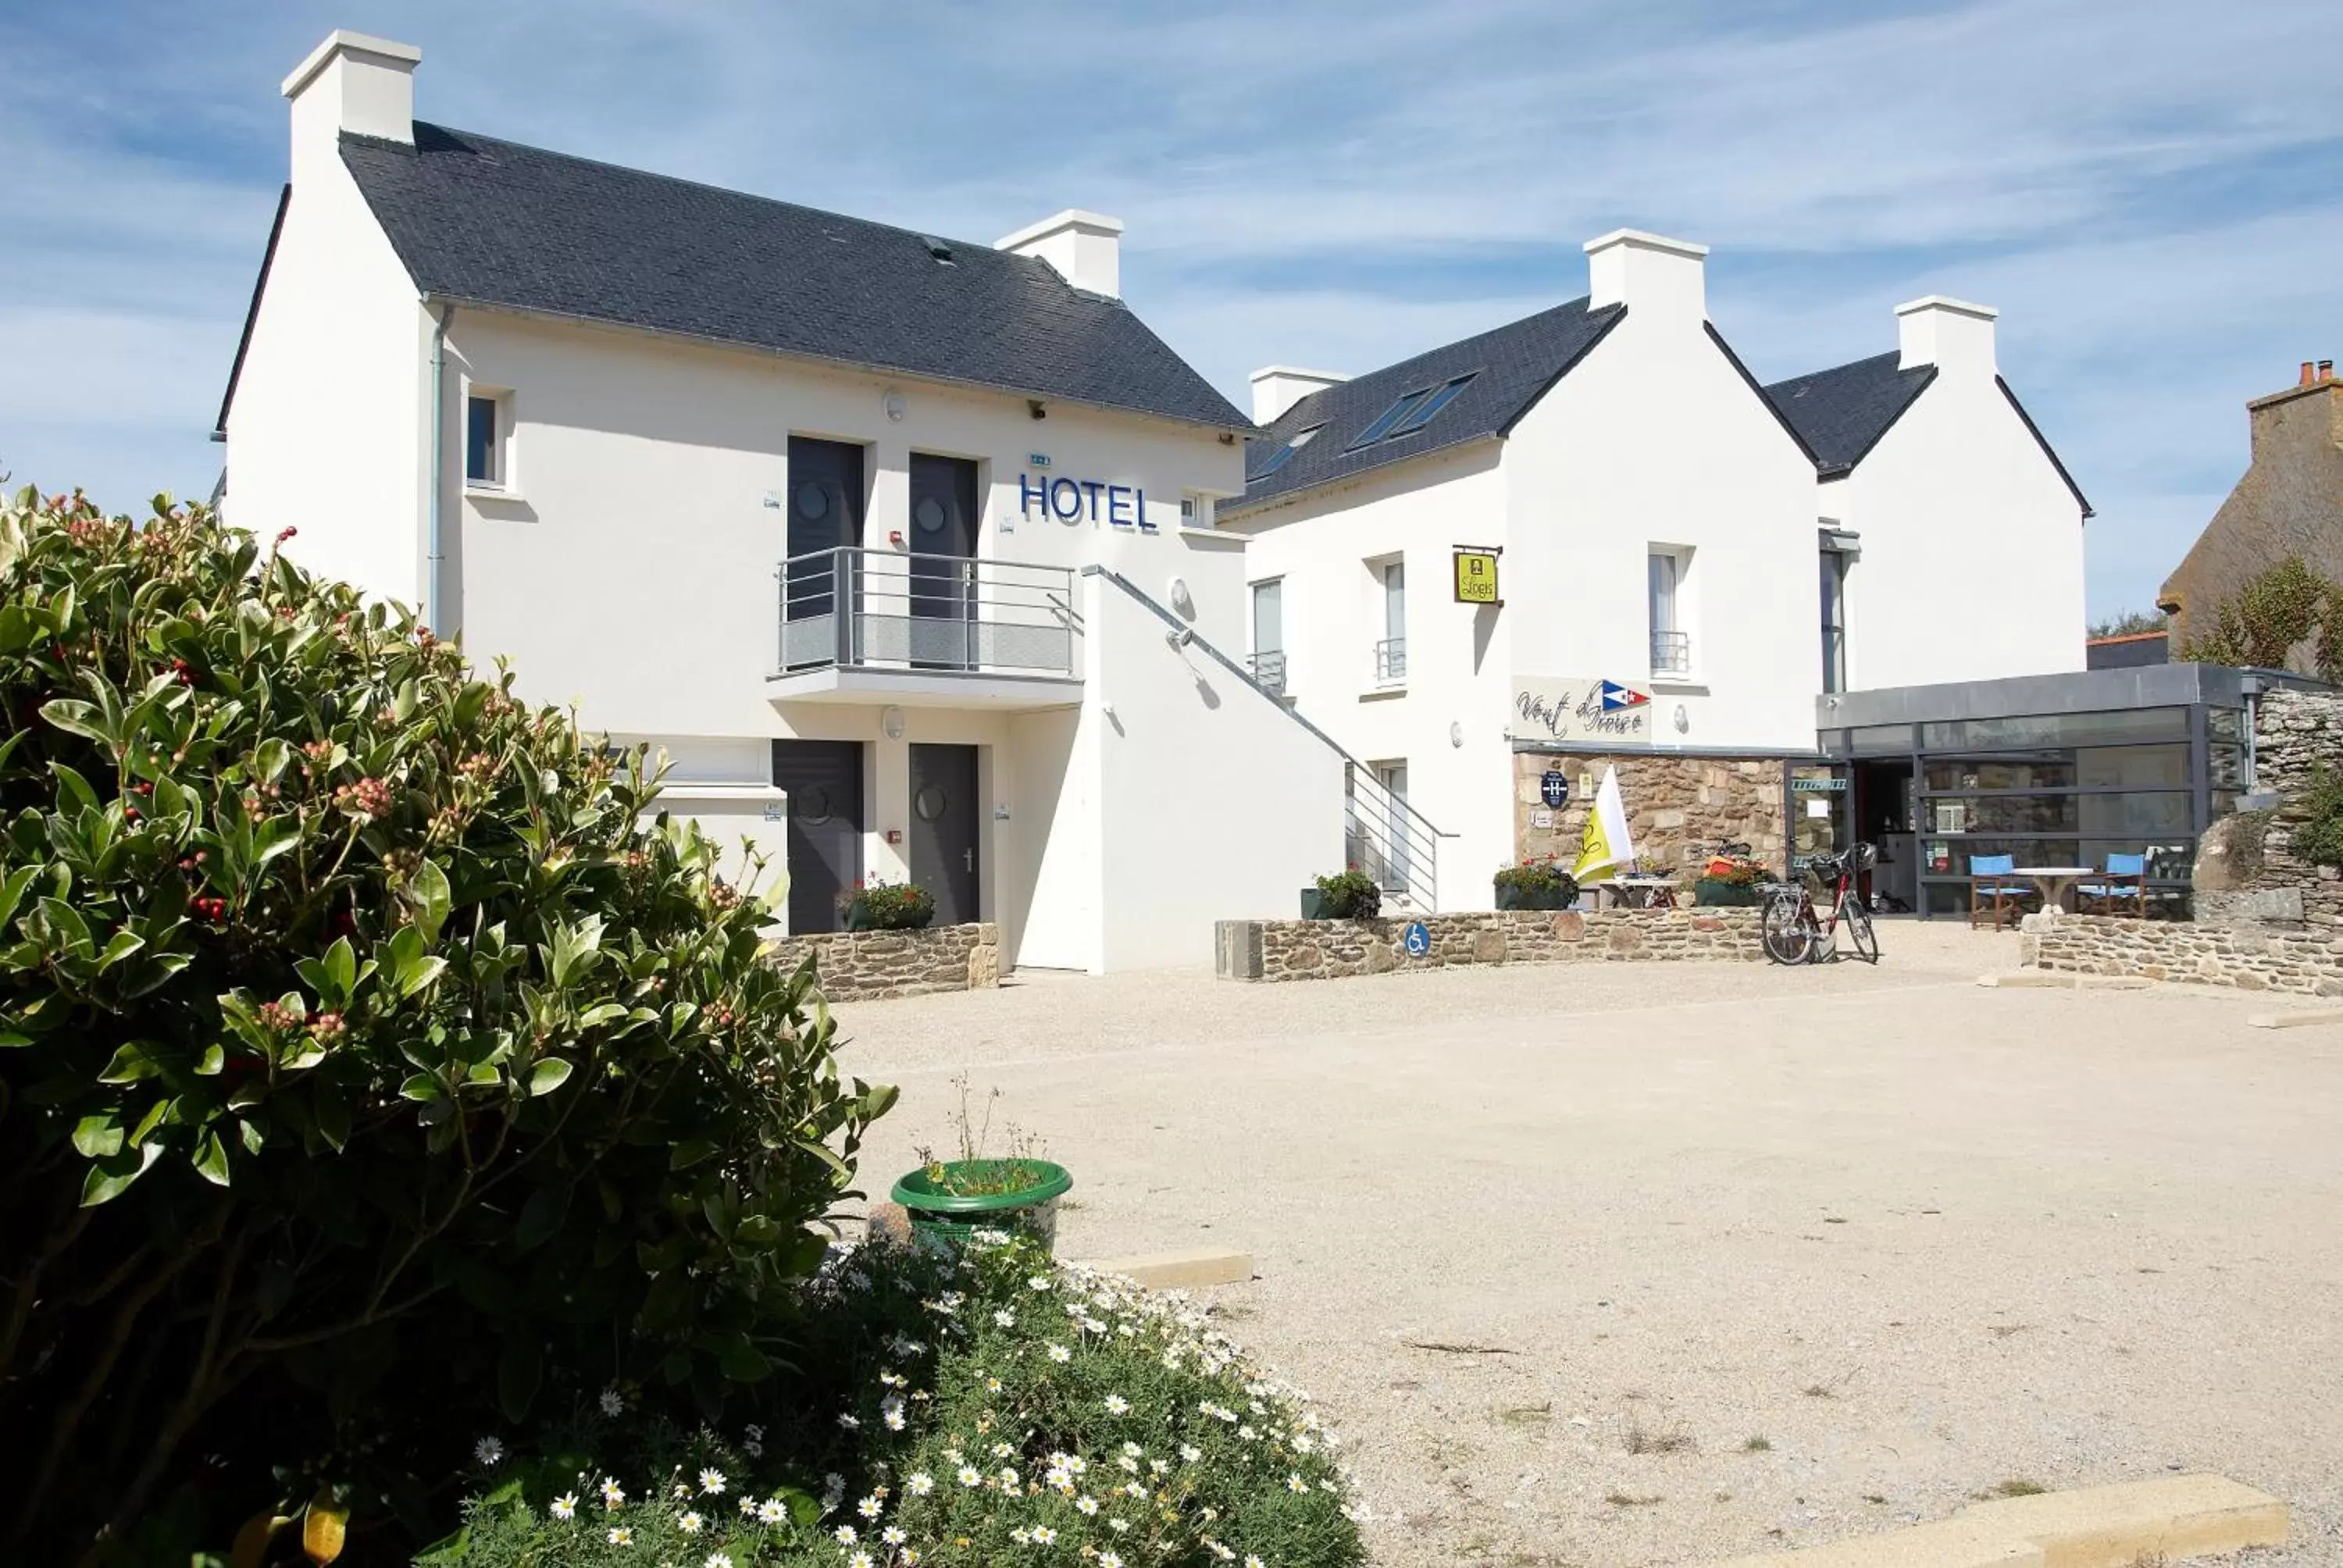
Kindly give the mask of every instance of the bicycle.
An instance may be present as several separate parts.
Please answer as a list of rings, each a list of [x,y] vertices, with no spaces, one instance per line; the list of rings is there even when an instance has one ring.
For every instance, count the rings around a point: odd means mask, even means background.
[[[1876,966],[1880,950],[1870,911],[1855,889],[1858,875],[1875,864],[1876,849],[1868,843],[1856,845],[1843,854],[1816,855],[1808,861],[1808,870],[1831,896],[1826,918],[1818,911],[1806,881],[1763,884],[1765,904],[1761,920],[1761,940],[1770,960],[1785,965],[1820,960],[1825,950],[1837,957],[1836,934],[1843,925],[1855,955]]]

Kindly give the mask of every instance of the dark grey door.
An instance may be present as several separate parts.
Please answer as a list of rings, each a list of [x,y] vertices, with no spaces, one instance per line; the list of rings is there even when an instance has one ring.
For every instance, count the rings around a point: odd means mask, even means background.
[[[912,880],[935,896],[937,925],[979,920],[978,832],[979,821],[977,748],[964,745],[912,744],[909,749],[911,813],[909,862]]]
[[[792,436],[788,445],[787,553],[792,561],[784,588],[782,612],[785,623],[812,623],[784,634],[784,668],[827,662],[850,653],[832,618],[837,608],[836,558],[821,553],[861,544],[863,494],[863,450],[860,446]]]
[[[839,899],[862,878],[863,746],[850,741],[776,740],[773,744],[772,782],[788,793],[787,867],[789,877],[789,927],[793,933],[839,930]]]
[[[976,663],[970,643],[974,613],[973,558],[978,530],[977,466],[972,460],[912,454],[910,468],[911,658],[918,665],[969,668]]]

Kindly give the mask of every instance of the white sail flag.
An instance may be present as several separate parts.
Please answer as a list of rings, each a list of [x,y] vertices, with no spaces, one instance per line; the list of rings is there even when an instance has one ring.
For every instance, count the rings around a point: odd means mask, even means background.
[[[1633,862],[1635,853],[1614,766],[1607,766],[1585,824],[1582,852],[1571,874],[1582,887],[1592,881],[1606,879],[1619,869]]]

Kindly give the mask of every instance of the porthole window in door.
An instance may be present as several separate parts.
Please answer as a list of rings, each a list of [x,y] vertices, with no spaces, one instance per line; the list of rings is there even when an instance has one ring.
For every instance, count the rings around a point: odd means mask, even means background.
[[[830,509],[830,498],[825,489],[817,483],[809,482],[799,487],[795,495],[795,504],[798,514],[808,520],[819,520],[825,517]]]
[[[948,798],[945,790],[940,786],[930,783],[920,789],[916,795],[913,803],[915,811],[920,819],[932,822],[940,819],[948,805]]]
[[[833,814],[833,805],[828,789],[820,785],[809,785],[797,791],[791,801],[791,811],[798,820],[808,826],[819,826],[830,820]]]
[[[932,534],[940,532],[948,520],[947,511],[943,504],[933,496],[921,498],[914,509],[914,521],[923,533]]]

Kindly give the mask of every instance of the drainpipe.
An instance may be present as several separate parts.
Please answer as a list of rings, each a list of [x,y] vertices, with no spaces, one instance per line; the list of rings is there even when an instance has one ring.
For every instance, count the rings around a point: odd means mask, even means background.
[[[445,487],[444,433],[446,421],[445,353],[447,332],[456,307],[451,303],[437,307],[430,366],[432,426],[427,526],[427,568],[422,596],[422,620],[436,636],[446,637],[447,629],[440,625],[442,558],[442,497]]]

